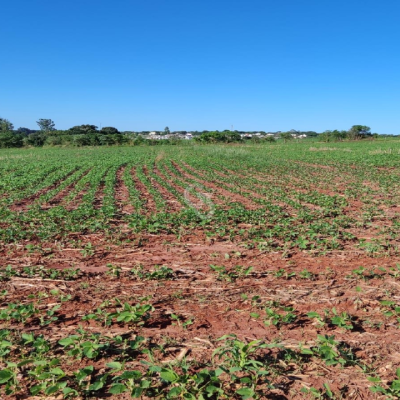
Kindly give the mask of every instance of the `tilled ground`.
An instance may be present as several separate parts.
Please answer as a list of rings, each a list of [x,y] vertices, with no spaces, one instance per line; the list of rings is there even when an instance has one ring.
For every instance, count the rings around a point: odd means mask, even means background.
[[[44,387],[35,393],[34,386],[50,380],[34,373],[37,360],[58,359],[60,367],[65,374],[58,382],[67,382],[80,398],[128,398],[129,394],[109,394],[110,389],[121,371],[108,375],[107,362],[123,363],[123,370],[137,370],[148,375],[160,398],[182,398],[184,392],[168,394],[172,387],[184,387],[189,391],[193,381],[183,379],[187,365],[192,377],[204,368],[213,369],[226,368],[220,376],[221,387],[224,393],[203,398],[274,398],[278,399],[325,398],[373,399],[382,396],[372,392],[370,387],[380,385],[388,391],[400,364],[399,315],[400,258],[369,258],[355,251],[340,251],[321,256],[307,251],[289,254],[264,252],[226,241],[208,240],[200,231],[178,237],[174,235],[144,235],[127,237],[121,242],[111,242],[100,235],[72,235],[68,244],[59,242],[43,244],[25,243],[3,246],[0,253],[3,267],[0,274],[0,330],[9,332],[0,351],[0,370],[15,370],[18,382],[13,393],[5,394],[5,383],[0,380],[1,398],[57,398],[62,391],[47,394]],[[239,391],[248,384],[240,379],[254,372],[244,369],[231,371],[235,361],[235,346],[260,341],[251,346],[245,358],[259,362],[255,368],[268,370],[268,383],[260,381],[254,395]],[[104,345],[93,352],[75,353],[61,341],[72,335],[80,335],[80,343],[90,342]],[[49,351],[41,353],[22,337],[22,333],[40,335],[49,343]],[[137,306],[135,313],[145,304],[152,307],[145,312],[126,319],[119,318],[123,309]],[[32,305],[36,311],[24,317],[10,310],[10,305]],[[92,366],[94,372],[79,387],[77,371]],[[167,367],[180,376],[174,381],[164,380]],[[51,275],[52,270],[80,269],[79,273]],[[139,337],[144,337],[140,348],[123,348]],[[89,390],[89,385],[104,377],[103,386],[97,390]],[[6,363],[28,360],[26,364],[14,368]],[[226,351],[224,355],[212,357],[214,352],[223,346]],[[236,335],[236,344],[228,338],[217,340],[225,335]],[[156,396],[155,392],[143,391],[143,398]],[[379,378],[381,383],[370,382]]]

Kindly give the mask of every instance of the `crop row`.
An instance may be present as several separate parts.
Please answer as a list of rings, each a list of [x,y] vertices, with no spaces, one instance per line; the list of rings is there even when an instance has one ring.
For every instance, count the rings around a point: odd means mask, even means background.
[[[395,301],[383,298],[374,309],[364,309],[366,318],[352,316],[350,311],[340,311],[333,307],[302,313],[293,304],[265,299],[261,296],[241,293],[241,313],[248,312],[249,320],[258,321],[265,326],[266,331],[280,333],[275,340],[248,339],[231,334],[199,340],[195,359],[188,352],[189,341],[178,342],[171,337],[158,338],[148,333],[156,320],[174,326],[184,333],[196,325],[197,314],[191,317],[170,311],[168,304],[163,305],[149,297],[139,297],[135,295],[105,296],[98,279],[83,274],[78,270],[59,271],[36,267],[17,269],[7,267],[0,269],[0,281],[16,283],[16,277],[24,282],[51,279],[54,284],[61,278],[73,291],[67,293],[63,282],[59,288],[33,289],[27,297],[18,301],[11,301],[15,293],[0,291],[0,392],[9,396],[27,395],[58,396],[62,398],[116,396],[125,393],[133,398],[208,399],[260,399],[273,397],[279,391],[289,395],[297,379],[318,369],[321,382],[327,370],[336,374],[351,373],[369,381],[370,392],[381,393],[388,398],[396,398],[399,394],[398,386],[400,377],[393,371],[393,381],[381,382],[379,365],[385,362],[374,354],[371,360],[364,355],[368,352],[352,345],[351,334],[357,335],[361,324],[366,330],[376,332],[399,326],[400,310]],[[265,271],[259,276],[250,268],[209,265],[217,282],[232,284],[254,276],[256,279],[295,280],[312,283],[321,279],[330,279],[322,273],[316,275],[304,270],[297,274],[282,270]],[[108,265],[109,270],[103,278],[110,285],[129,287],[129,282],[155,282],[159,286],[162,282],[180,280],[176,272],[164,266],[148,271],[138,266],[127,272],[114,265]],[[354,304],[369,300],[368,291],[360,289],[364,281],[366,290],[373,284],[379,292],[383,292],[377,283],[388,277],[397,281],[400,275],[398,267],[389,270],[355,269],[347,279],[353,281],[358,294]],[[325,385],[296,387],[297,394],[302,394],[308,398],[334,399],[347,396],[349,388],[344,387],[334,388],[325,380]],[[289,342],[282,339],[287,332],[297,326],[305,330],[324,331],[305,341]],[[85,292],[96,305],[84,312],[75,312],[73,319],[70,314],[80,301],[85,302]],[[176,309],[188,302],[189,298],[175,297]],[[325,333],[333,330],[349,341]],[[381,325],[370,325],[373,319],[382,321]],[[102,294],[95,300],[96,289]],[[75,327],[70,329],[72,321]]]
[[[17,241],[23,238],[47,238],[79,231],[112,231],[128,225],[135,231],[150,231],[178,232],[181,226],[194,227],[201,225],[211,236],[226,237],[276,250],[336,251],[351,248],[374,255],[398,254],[397,232],[400,225],[399,185],[394,167],[389,171],[363,163],[353,164],[352,152],[343,152],[338,163],[333,162],[338,157],[326,157],[322,164],[319,152],[290,148],[284,155],[277,153],[278,147],[239,149],[226,147],[200,148],[169,149],[160,156],[154,149],[113,148],[97,150],[48,150],[42,156],[11,159],[1,167],[5,173],[0,178],[0,239],[4,241]],[[238,228],[238,224],[252,224],[245,232]],[[130,205],[129,212],[122,212],[125,205]],[[125,199],[122,205],[118,195]]]

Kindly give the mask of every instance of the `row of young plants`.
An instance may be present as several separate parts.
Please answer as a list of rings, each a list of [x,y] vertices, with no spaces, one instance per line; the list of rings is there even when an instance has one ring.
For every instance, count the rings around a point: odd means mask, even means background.
[[[355,318],[347,311],[338,312],[334,306],[332,309],[326,308],[321,312],[310,312],[306,315],[300,315],[293,307],[273,301],[263,304],[258,296],[252,296],[251,305],[255,310],[249,315],[253,318],[263,320],[266,326],[273,325],[278,327],[287,324],[295,323],[299,320],[307,319],[319,327],[328,326],[332,327],[336,326],[351,331],[370,324],[371,317],[380,322],[379,326],[386,325],[400,324],[400,307],[392,298],[392,294],[388,291],[386,296],[381,296],[379,309],[372,312],[368,307],[364,310],[368,319]],[[217,280],[230,283],[246,277],[252,277],[257,279],[271,277],[275,279],[291,280],[296,279],[314,281],[318,277],[305,269],[298,274],[282,269],[262,272],[262,276],[253,272],[251,267],[237,266],[229,269],[223,266],[210,265],[210,269],[214,272]],[[131,305],[118,299],[103,302],[94,312],[85,316],[84,320],[96,321],[105,326],[110,325],[115,315],[127,315],[127,320],[117,318],[117,321],[137,322],[152,308],[149,306]],[[40,320],[41,327],[52,321],[58,320],[57,314],[60,307],[50,309],[41,314],[41,296],[36,303],[29,300],[18,304],[11,303],[6,307],[1,309],[0,320],[19,322],[25,322],[30,319]],[[28,279],[32,278],[74,280],[80,279],[83,275],[78,269],[62,270],[47,269],[41,266],[16,269],[9,266],[0,269],[0,281],[11,280],[15,277]],[[108,272],[104,274],[115,279],[154,280],[179,279],[170,267],[162,266],[156,266],[152,271],[145,271],[140,264],[129,271],[122,271],[120,267],[108,264]],[[353,270],[347,279],[352,280],[370,280],[375,279],[382,280],[386,277],[399,278],[400,265],[389,270],[383,268],[366,270],[363,266]],[[354,305],[356,309],[363,304],[361,287],[357,286],[355,290]],[[6,296],[8,291],[2,291],[1,296]],[[322,278],[326,278],[327,274],[321,274]],[[68,296],[61,300],[71,300]],[[250,300],[244,295],[243,300]],[[88,274],[89,278],[93,273]]]
[[[282,385],[283,379],[294,373],[293,368],[288,368],[287,364],[297,364],[295,369],[306,370],[308,363],[322,362],[328,367],[355,368],[366,375],[371,383],[371,392],[379,392],[390,398],[397,398],[399,381],[395,379],[387,384],[380,383],[380,377],[372,368],[356,357],[351,347],[345,343],[335,340],[334,336],[318,335],[313,345],[299,344],[298,349],[288,348],[278,342],[266,343],[259,340],[248,341],[240,340],[234,335],[226,335],[216,340],[211,359],[206,362],[190,361],[183,358],[166,363],[164,358],[168,351],[168,343],[154,343],[151,339],[129,332],[125,335],[109,336],[79,328],[73,334],[55,341],[29,332],[21,333],[8,329],[0,329],[0,363],[5,366],[0,369],[0,391],[9,396],[27,391],[32,395],[49,395],[62,394],[63,398],[92,397],[106,393],[117,395],[127,392],[133,398],[148,397],[174,399],[186,398],[191,399],[248,399],[267,398],[270,391],[279,388],[289,392],[291,383],[287,378]],[[314,398],[339,398],[346,393],[346,388],[342,388],[343,393],[332,393],[328,383],[321,391],[315,388],[301,389],[302,393],[310,395]],[[120,321],[126,321],[121,315]]]
[[[240,163],[234,159],[229,164],[229,170],[224,170],[225,158],[219,161],[213,160],[204,163],[201,158],[192,157],[189,162],[192,167],[187,172],[205,181],[212,180],[219,184],[226,182],[225,189],[233,191],[250,198],[254,202],[264,202],[267,198],[278,204],[285,204],[285,209],[302,224],[307,223],[306,228],[311,237],[300,239],[301,242],[312,243],[322,236],[322,240],[326,237],[333,237],[333,249],[342,247],[343,241],[349,243],[355,242],[352,230],[359,229],[366,231],[379,228],[380,232],[376,239],[370,242],[364,243],[360,238],[358,247],[370,253],[377,254],[395,254],[399,251],[394,240],[396,228],[399,221],[398,215],[391,217],[387,224],[381,223],[387,219],[384,211],[379,208],[395,204],[398,199],[395,194],[387,197],[383,196],[379,189],[373,189],[363,184],[368,177],[374,183],[379,176],[379,187],[387,188],[391,184],[380,185],[386,174],[377,171],[367,172],[362,168],[356,169],[356,174],[351,166],[334,169],[325,169],[316,165],[312,167],[281,160],[279,164],[273,159],[268,162],[257,163],[246,158],[245,163]],[[347,189],[333,185],[336,176],[344,173],[345,168],[348,176],[357,177],[357,185],[352,184],[351,188],[356,187],[358,191],[349,194]],[[356,199],[364,201],[366,206],[354,212],[347,212],[348,205]],[[332,196],[323,194],[311,188],[325,183],[336,194]],[[256,170],[256,177],[252,177],[252,173],[244,175],[242,171],[249,171]],[[278,179],[282,181],[277,184],[275,176],[284,176],[286,180]],[[264,196],[260,199],[251,195],[251,191]],[[264,182],[265,171],[273,170],[273,174],[267,174],[266,182]],[[323,209],[308,208],[308,204],[315,205]],[[294,193],[297,197],[297,201],[290,200]],[[225,171],[223,176],[215,171]],[[309,186],[304,187],[303,182],[308,182]],[[302,191],[297,193],[298,185]],[[185,169],[185,165],[181,163],[181,168]],[[389,183],[394,180],[390,176]],[[377,200],[376,195],[382,200]],[[208,173],[208,179],[204,178]],[[380,220],[376,221],[378,216]]]
[[[0,238],[6,242],[28,239],[43,239],[79,230],[92,231],[115,229],[114,219],[126,218],[136,230],[153,232],[157,229],[171,232],[178,231],[177,226],[189,227],[201,223],[211,236],[216,227],[229,238],[249,239],[255,246],[259,242],[268,243],[272,250],[287,248],[316,251],[332,251],[351,246],[374,255],[395,254],[399,251],[396,244],[397,231],[400,221],[398,213],[387,215],[387,210],[400,200],[395,190],[394,173],[386,174],[374,168],[366,168],[364,164],[354,167],[346,159],[348,153],[341,154],[339,166],[333,166],[329,157],[319,166],[310,163],[317,152],[299,152],[299,148],[287,148],[284,160],[276,148],[242,149],[237,150],[224,147],[193,149],[168,149],[160,159],[152,149],[101,149],[99,155],[92,150],[68,151],[60,149],[40,150],[37,157],[29,156],[8,160],[0,167],[4,173],[0,179],[0,212],[2,219]],[[185,190],[196,185],[216,199],[215,212],[202,219],[185,197]],[[115,199],[116,175],[120,168],[124,169],[123,182],[128,190],[134,213],[130,216],[121,216]],[[243,234],[234,225],[249,222],[248,213],[254,213],[254,221],[262,214],[261,222]],[[167,192],[176,199],[182,210],[172,216],[163,192]],[[218,193],[219,188],[257,206],[250,210],[244,205]],[[379,231],[371,241],[354,235],[355,230],[365,233],[375,230]],[[153,199],[156,210],[148,210],[148,196]],[[140,181],[147,193],[142,193],[135,183],[135,178]],[[340,187],[345,179],[351,179],[351,188]],[[357,209],[350,210],[353,201],[363,202]],[[52,200],[60,193],[65,196],[52,205]],[[27,200],[22,209],[18,209],[18,201]],[[319,186],[333,194],[320,193]],[[267,157],[261,157],[261,151],[267,152]],[[60,152],[66,158],[60,162]],[[339,174],[339,187],[336,178]],[[210,183],[218,188],[212,189]]]
[[[331,336],[317,336],[315,344],[310,347],[299,346],[298,352],[288,349],[278,343],[265,343],[260,340],[246,341],[240,340],[234,335],[225,335],[215,341],[215,348],[208,362],[195,362],[184,359],[163,363],[163,353],[168,352],[168,344],[154,343],[151,339],[138,335],[120,335],[112,337],[86,331],[80,327],[76,333],[55,342],[47,339],[42,335],[27,333],[20,334],[4,329],[0,331],[0,363],[5,359],[6,368],[0,369],[0,387],[5,395],[15,395],[27,391],[32,395],[60,395],[64,398],[103,396],[105,392],[113,395],[128,394],[133,398],[200,399],[250,399],[267,398],[271,391],[278,388],[276,382],[291,373],[290,369],[282,367],[281,361],[289,362],[294,360],[302,365],[319,360],[329,367],[337,365],[343,368],[355,366],[367,370],[354,355],[351,349]],[[324,393],[330,393],[331,398],[336,398],[329,388],[329,384],[325,384],[325,391],[312,388],[301,391],[306,394],[319,394],[323,399]],[[397,394],[395,381],[388,387],[372,386],[372,391],[384,391],[389,394]],[[371,380],[379,381],[379,377],[371,375]],[[289,388],[291,383],[287,378],[284,383]]]
[[[0,329],[0,361],[5,367],[0,370],[0,387],[7,396],[27,391],[32,395],[49,395],[62,394],[63,398],[89,397],[106,392],[113,395],[128,392],[132,398],[149,397],[175,399],[222,399],[226,398],[249,399],[266,398],[272,389],[282,388],[282,378],[294,372],[287,365],[296,362],[301,371],[307,367],[307,363],[323,362],[327,367],[356,367],[369,377],[372,391],[386,394],[395,398],[398,394],[398,381],[394,379],[389,385],[379,384],[380,379],[372,367],[366,365],[356,357],[350,346],[343,342],[336,341],[334,336],[318,335],[313,345],[300,344],[297,351],[287,348],[278,342],[266,343],[260,340],[246,341],[240,340],[234,335],[226,335],[216,340],[215,347],[210,360],[206,362],[189,361],[184,358],[166,363],[164,357],[168,350],[168,344],[158,343],[130,331],[126,335],[108,336],[87,331],[81,327],[75,333],[55,341],[33,333],[9,329]],[[138,328],[145,323],[154,309],[148,304],[127,307],[126,304],[111,317],[118,322]],[[322,391],[315,388],[301,390],[304,394],[318,395],[322,398],[337,398],[326,383]],[[291,382],[287,380],[285,390],[289,390]],[[99,360],[104,360],[104,365],[99,364]],[[279,379],[280,385],[275,384]]]

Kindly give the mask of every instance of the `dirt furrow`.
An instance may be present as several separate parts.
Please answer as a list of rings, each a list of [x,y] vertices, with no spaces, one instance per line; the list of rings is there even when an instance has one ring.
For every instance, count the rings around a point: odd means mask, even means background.
[[[150,175],[147,166],[143,166],[143,170],[145,174],[151,183],[154,188],[159,192],[161,196],[165,201],[168,208],[167,212],[180,212],[183,208],[181,204],[173,194],[171,193],[154,178]],[[162,180],[169,180],[160,174],[158,174]],[[154,170],[153,168],[153,172],[156,173]]]
[[[233,202],[237,202],[243,204],[246,209],[256,209],[261,207],[246,197],[241,195],[222,188],[218,182],[207,180],[208,178],[204,176],[204,174],[199,171],[196,171],[197,174],[201,176],[204,180],[197,177],[193,175],[182,169],[178,163],[172,162],[175,168],[181,173],[183,177],[194,180],[205,187],[211,189],[217,196],[221,196],[224,200],[225,205],[229,204]],[[214,197],[213,195],[212,199],[213,201]]]
[[[49,208],[61,205],[67,208],[68,205],[69,204],[65,202],[65,197],[69,195],[73,190],[77,183],[83,179],[89,174],[92,169],[93,168],[89,168],[84,174],[79,177],[78,181],[76,181],[70,184],[63,189],[59,192],[50,200],[48,202],[45,206],[45,208]],[[85,188],[87,188],[87,185],[85,185]]]
[[[117,207],[122,214],[129,214],[133,213],[135,209],[130,202],[130,198],[129,191],[123,179],[124,171],[125,173],[126,166],[121,166],[118,170],[116,176],[115,198],[115,202]]]
[[[105,181],[104,180],[106,174],[104,174],[96,190],[94,197],[93,204],[93,208],[97,210],[98,210],[102,207],[104,196]]]
[[[145,207],[144,213],[148,215],[156,212],[157,211],[156,204],[152,196],[145,185],[139,179],[136,174],[136,169],[134,166],[131,171],[132,180],[133,180],[135,186],[140,194],[140,199],[144,205],[144,209]]]
[[[61,179],[58,180],[52,184],[40,190],[33,195],[25,199],[23,199],[14,203],[10,208],[13,211],[25,211],[29,208],[28,207],[35,203],[35,201],[45,194],[54,189],[58,186],[60,185],[66,180],[74,173],[75,173],[76,169],[74,169]]]
[[[65,208],[69,211],[76,210],[82,202],[83,200],[83,198],[87,193],[90,187],[90,186],[89,182],[85,184],[84,189],[83,189],[77,194],[73,200],[67,203],[63,204]]]
[[[191,193],[191,188],[195,193],[204,185],[201,185],[199,180],[192,179],[197,183],[189,182],[192,180],[191,175],[184,176],[176,174],[176,172],[170,169],[166,166],[164,168],[168,173],[171,177],[175,177],[181,180],[187,185],[184,190],[181,186],[179,191],[182,191],[184,196],[188,198],[186,199],[193,204],[199,201],[199,200],[195,195]],[[215,191],[213,191],[206,193],[201,193],[210,199],[213,203],[218,205],[222,207],[226,204],[218,196]],[[196,184],[199,184],[199,187],[196,187]]]

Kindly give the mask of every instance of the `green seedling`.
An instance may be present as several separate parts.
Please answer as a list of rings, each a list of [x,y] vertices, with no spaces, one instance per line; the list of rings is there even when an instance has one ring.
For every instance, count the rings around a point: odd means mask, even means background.
[[[308,349],[301,347],[301,354],[314,356],[323,360],[328,366],[333,365],[339,364],[343,366],[352,365],[357,364],[357,360],[351,350],[343,343],[336,341],[334,336],[321,335],[317,335],[317,341],[316,345]]]
[[[284,269],[285,268],[280,268],[280,269],[274,272],[275,277],[277,278],[281,278],[283,277],[284,279],[288,280],[296,276],[296,273],[294,272],[289,272]]]
[[[297,317],[296,313],[294,311],[293,307],[286,307],[280,306],[275,308],[271,307],[266,307],[265,310],[267,318],[263,321],[266,326],[273,325],[279,327],[282,325],[290,324],[296,321]]]
[[[300,392],[311,396],[315,399],[325,400],[332,399],[337,399],[337,398],[333,393],[327,383],[324,383],[323,386],[324,388],[320,390],[314,387],[307,388],[303,387]]]
[[[306,269],[305,269],[299,273],[299,278],[306,280],[314,280],[316,275]]]
[[[18,368],[22,365],[12,362],[6,362],[6,368],[0,370],[0,387],[4,385],[4,390],[6,395],[13,395],[19,391],[20,389],[18,377],[18,372],[19,374]]]
[[[347,312],[343,312],[339,314],[336,310],[336,308],[332,308],[333,317],[331,319],[331,323],[347,330],[352,330],[353,328],[351,317]]]
[[[123,308],[118,308],[116,312],[109,316],[113,319],[115,318],[117,322],[130,324],[139,326],[144,324],[150,317],[150,312],[154,311],[154,307],[149,304],[141,304],[131,305],[126,302],[123,304],[116,298],[117,305]]]
[[[235,266],[233,270],[227,270],[227,268],[223,266],[211,265],[210,266],[210,267],[213,271],[217,273],[217,280],[229,282],[233,282],[240,278],[242,278],[248,276],[251,272],[253,268],[254,267],[251,267]]]
[[[400,397],[400,369],[399,367],[396,371],[396,375],[397,379],[393,380],[390,384],[391,385],[377,385],[370,387],[370,390],[374,393],[378,393],[382,394],[386,396],[386,399],[399,399]],[[378,377],[368,377],[368,380],[374,383],[380,383],[381,381],[382,380]]]
[[[145,272],[142,265],[138,265],[137,267],[131,269],[130,273],[134,276],[140,279],[147,280],[163,280],[170,279],[174,277],[174,272],[171,268],[164,266],[158,266],[156,265],[154,270],[152,271],[147,271]]]
[[[324,318],[319,313],[315,312],[310,312],[306,314],[309,318],[314,319],[317,325],[317,326],[322,327],[324,326],[326,322]]]
[[[120,266],[118,266],[111,264],[107,264],[106,266],[108,269],[107,274],[115,277],[118,278],[120,277],[122,269]]]

